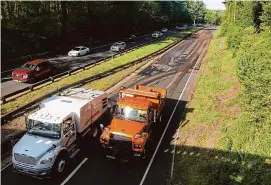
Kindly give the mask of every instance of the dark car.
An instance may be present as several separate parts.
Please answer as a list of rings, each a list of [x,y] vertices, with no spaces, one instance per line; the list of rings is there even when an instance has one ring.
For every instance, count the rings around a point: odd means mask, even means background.
[[[27,82],[34,83],[36,80],[56,74],[56,66],[51,63],[47,60],[41,59],[35,59],[37,60],[30,61],[26,63],[21,67],[16,69],[12,72],[12,79],[16,81]]]
[[[128,37],[124,39],[126,40],[124,41],[131,42],[136,40],[136,36],[132,34]]]

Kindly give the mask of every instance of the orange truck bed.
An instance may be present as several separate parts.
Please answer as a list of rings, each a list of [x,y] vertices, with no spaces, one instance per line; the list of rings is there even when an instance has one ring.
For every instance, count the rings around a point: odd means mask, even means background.
[[[135,89],[126,88],[122,88],[120,91],[120,95],[123,97],[124,96],[130,96],[138,98],[147,99],[151,101],[153,105],[153,110],[154,108],[157,112],[158,116],[159,116],[165,104],[167,92],[165,89],[161,88],[157,88],[146,86],[141,85],[137,85],[136,84]]]

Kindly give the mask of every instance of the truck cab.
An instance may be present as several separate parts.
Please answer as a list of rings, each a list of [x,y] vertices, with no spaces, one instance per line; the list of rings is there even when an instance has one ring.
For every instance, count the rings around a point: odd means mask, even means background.
[[[122,88],[119,93],[119,97],[115,107],[111,106],[111,110],[113,117],[111,124],[104,128],[102,124],[103,132],[100,138],[100,142],[106,151],[106,157],[113,159],[118,158],[116,157],[123,158],[137,157],[146,158],[147,149],[150,141],[152,130],[153,125],[159,122],[162,115],[162,110],[164,106],[166,92],[164,89],[152,88],[145,86],[141,86],[137,85],[136,89]]]
[[[57,165],[55,169],[60,173],[64,170],[65,165],[66,161],[66,155],[70,148],[76,139],[76,130],[74,116],[72,113],[68,113],[64,111],[58,111],[50,109],[44,108],[25,118],[26,122],[27,132],[13,148],[12,157],[13,166],[15,171],[22,173],[26,173],[34,176],[41,177],[45,177],[51,173],[53,169],[54,164]],[[59,155],[58,160],[57,157],[61,151],[65,153]]]

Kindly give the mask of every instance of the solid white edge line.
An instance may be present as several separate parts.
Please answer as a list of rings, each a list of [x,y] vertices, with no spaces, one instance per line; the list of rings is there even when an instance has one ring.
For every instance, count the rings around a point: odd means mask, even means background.
[[[1,172],[11,165],[13,163],[11,162],[9,163],[1,169]]]
[[[81,162],[72,172],[73,173],[69,173],[71,174],[60,184],[62,185],[66,184],[72,177],[80,168],[88,159],[89,158],[86,158],[82,161]]]
[[[173,151],[171,167],[170,177],[172,178],[174,169],[175,155],[177,140],[179,136],[179,133],[180,125],[179,123],[179,127],[176,132],[177,133],[175,138],[174,141]],[[204,56],[206,49],[200,56],[198,60],[194,66],[187,82],[191,81],[190,80],[190,78],[192,75],[196,66],[197,66],[198,62],[202,60],[203,54]],[[184,110],[182,116],[183,117],[184,115]],[[205,42],[204,43],[205,45]]]
[[[140,183],[140,185],[143,185],[144,182],[150,168],[155,157],[160,145],[167,130],[170,122],[171,122],[171,118],[172,119],[178,105],[185,91],[187,86],[194,71],[195,67],[200,60],[198,60],[194,66],[193,67],[192,72],[191,72],[189,77],[181,94],[178,99],[178,100],[170,117],[162,135],[157,146],[153,155],[149,164],[148,165],[148,166]],[[202,54],[203,56],[205,52],[203,52]],[[202,57],[198,58],[200,59]]]

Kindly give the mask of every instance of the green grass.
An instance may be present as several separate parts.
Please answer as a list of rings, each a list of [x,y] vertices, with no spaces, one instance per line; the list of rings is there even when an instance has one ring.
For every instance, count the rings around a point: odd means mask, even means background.
[[[245,185],[269,185],[271,178],[271,132],[270,125],[263,128],[253,124],[249,124],[242,108],[241,99],[242,91],[242,87],[236,74],[237,69],[236,60],[233,56],[233,54],[227,47],[225,39],[215,37],[211,42],[208,52],[201,67],[201,71],[197,80],[196,89],[193,98],[189,104],[190,111],[187,113],[184,121],[185,125],[180,128],[181,132],[176,149],[174,172],[170,185],[234,185],[240,184]]]
[[[104,90],[117,83],[127,76],[127,74],[130,74],[135,70],[146,64],[148,62],[147,60],[145,61],[140,63],[132,66],[128,68],[118,72],[114,74],[98,80],[96,80],[92,82],[88,83],[83,86],[84,88],[100,90]]]
[[[15,99],[1,106],[2,115],[15,110],[17,106],[21,106],[30,102],[40,97],[41,97],[50,92],[52,92],[58,89],[81,80],[109,70],[114,68],[131,62],[137,59],[141,58],[161,49],[190,33],[192,31],[185,31],[168,37],[165,39],[149,45],[143,47],[124,55],[100,64],[96,66],[83,71],[66,78],[60,80],[56,82],[43,87],[34,91],[30,92]]]

